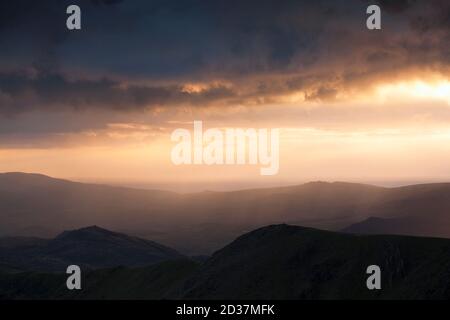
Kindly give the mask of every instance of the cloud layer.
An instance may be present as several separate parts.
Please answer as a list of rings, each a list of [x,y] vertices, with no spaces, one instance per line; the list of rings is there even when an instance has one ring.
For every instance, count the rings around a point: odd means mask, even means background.
[[[65,8],[68,1],[17,1],[1,4],[0,12],[0,114],[8,114],[34,110],[99,108],[117,110],[140,109],[181,105],[207,106],[213,104],[253,104],[276,101],[277,97],[300,91],[304,92],[307,100],[333,99],[342,91],[366,85],[385,77],[413,69],[430,69],[446,73],[450,60],[450,3],[444,0],[424,1],[381,1],[383,30],[370,32],[365,27],[367,1],[361,1],[194,1],[183,1],[77,1],[82,9],[83,29],[77,33],[65,30]],[[204,84],[203,89],[191,93],[183,88],[189,83]]]
[[[370,31],[366,29],[366,7],[373,2],[362,0],[314,1],[262,0],[234,1],[228,0],[146,1],[130,0],[30,1],[0,2],[0,140],[0,146],[46,146],[59,145],[68,139],[75,141],[77,135],[93,137],[92,132],[104,138],[111,129],[110,123],[144,123],[156,128],[162,127],[171,128],[170,121],[190,121],[195,117],[213,121],[216,125],[237,124],[275,121],[274,125],[340,128],[343,122],[370,127],[370,120],[391,124],[391,119],[425,119],[429,121],[447,121],[447,105],[437,104],[423,108],[416,104],[397,108],[395,112],[361,107],[354,99],[379,83],[416,75],[439,74],[448,80],[450,72],[450,3],[445,0],[420,1],[416,0],[378,1],[382,11],[382,30]],[[65,27],[66,7],[74,2],[82,8],[82,31],[68,31]],[[348,103],[347,108],[341,110],[341,105]]]

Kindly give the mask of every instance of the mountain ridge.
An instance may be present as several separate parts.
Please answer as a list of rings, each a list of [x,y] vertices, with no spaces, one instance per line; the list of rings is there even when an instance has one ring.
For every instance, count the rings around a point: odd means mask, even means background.
[[[278,300],[381,299],[450,299],[450,239],[428,238],[388,235],[356,235],[281,224],[262,227],[242,235],[215,253],[204,262],[200,263],[190,259],[178,259],[165,261],[150,266],[137,268],[121,267],[83,271],[83,291],[67,291],[64,286],[66,277],[65,273],[10,272],[0,269],[0,299],[180,299],[199,300],[245,299]],[[367,267],[374,264],[380,266],[382,290],[367,290]]]
[[[281,224],[260,228],[243,235],[216,253],[200,267],[198,271],[182,285],[180,297],[184,299],[289,299],[446,299],[450,298],[450,275],[447,271],[450,266],[450,240],[446,239],[388,235],[357,235]],[[367,273],[366,268],[370,265],[379,265],[382,272],[382,290],[368,290],[366,286]]]
[[[166,244],[188,255],[208,255],[242,233],[265,225],[283,223],[306,226],[327,230],[341,230],[372,217],[383,219],[393,219],[408,218],[394,230],[380,229],[378,233],[387,233],[445,237],[450,237],[450,183],[424,184],[391,188],[344,182],[328,182],[318,181],[292,186],[240,190],[236,191],[181,194],[170,192],[90,184],[55,179],[42,175],[31,175],[20,173],[0,174],[0,235],[54,237],[63,230],[81,228],[87,225],[100,225],[105,228]]]

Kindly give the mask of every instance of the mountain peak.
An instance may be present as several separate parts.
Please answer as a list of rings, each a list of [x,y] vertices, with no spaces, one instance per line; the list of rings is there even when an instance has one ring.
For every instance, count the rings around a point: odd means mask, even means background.
[[[285,224],[272,224],[274,225],[265,226],[242,235],[225,247],[213,254],[216,255],[222,251],[251,250],[254,246],[258,246],[264,243],[276,242],[283,238],[299,236],[303,237],[309,234],[320,235],[330,233],[327,231],[319,230],[311,228],[300,226]]]
[[[116,267],[117,266],[145,266],[167,260],[185,258],[175,250],[153,241],[139,238],[107,230],[95,225],[74,230],[65,231],[55,238],[50,240],[38,242],[34,241],[27,241],[33,244],[26,247],[26,254],[20,251],[11,256],[16,265],[20,266],[25,270],[29,269],[53,271],[61,271],[70,264],[76,264],[90,269]],[[22,264],[23,254],[31,258],[29,263]],[[0,253],[0,262],[2,261],[1,252]]]
[[[55,238],[56,239],[65,239],[74,237],[75,238],[86,236],[102,237],[115,236],[119,236],[120,234],[100,227],[96,225],[92,225],[92,226],[85,227],[78,229],[72,230],[68,230],[64,231]],[[126,237],[128,236],[124,235],[122,236]]]
[[[54,180],[59,180],[43,174],[36,173],[18,172],[2,172],[4,173],[0,173],[0,177],[15,179],[35,179]]]
[[[84,232],[96,232],[107,233],[111,233],[113,232],[106,229],[100,227],[96,225],[91,225],[93,226],[84,227],[73,231]]]

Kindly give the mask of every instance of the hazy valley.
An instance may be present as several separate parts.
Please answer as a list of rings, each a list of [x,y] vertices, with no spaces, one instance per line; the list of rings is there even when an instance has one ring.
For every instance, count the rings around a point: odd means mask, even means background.
[[[174,248],[187,255],[210,254],[238,236],[253,229],[270,224],[285,223],[329,230],[363,233],[381,233],[444,237],[450,237],[450,184],[427,184],[393,188],[338,182],[313,182],[296,186],[223,192],[205,192],[186,194],[154,190],[144,190],[79,183],[32,174],[8,173],[0,175],[0,236],[54,237],[63,231],[81,228],[93,225],[155,241]]]

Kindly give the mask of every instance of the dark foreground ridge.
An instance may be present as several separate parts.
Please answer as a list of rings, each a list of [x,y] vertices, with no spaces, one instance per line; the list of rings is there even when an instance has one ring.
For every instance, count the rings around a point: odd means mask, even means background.
[[[142,268],[112,268],[85,272],[83,276],[83,290],[71,291],[65,289],[66,274],[50,274],[10,272],[2,272],[0,278],[0,294],[3,299],[31,298],[86,299],[450,299],[450,240],[446,239],[399,236],[360,236],[286,225],[271,225],[243,235],[216,253],[203,263],[187,259],[168,261]],[[382,273],[382,290],[368,290],[366,286],[366,267],[373,264],[380,266]]]

